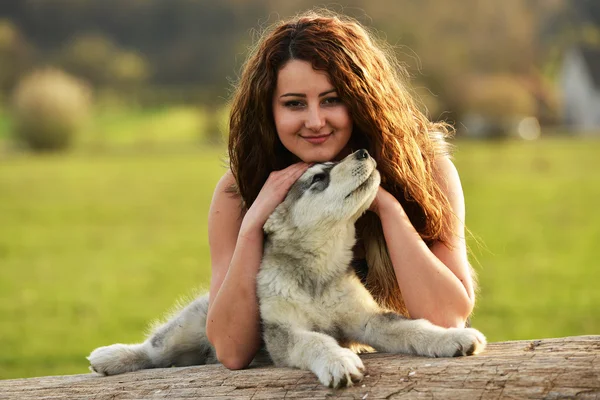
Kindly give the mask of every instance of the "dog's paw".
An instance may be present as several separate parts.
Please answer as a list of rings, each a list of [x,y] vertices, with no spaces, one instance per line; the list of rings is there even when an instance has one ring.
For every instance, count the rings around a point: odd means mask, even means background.
[[[150,360],[141,345],[135,345],[113,344],[113,345],[101,347],[96,349],[87,357],[90,363],[90,370],[103,375],[114,375],[134,371],[145,368],[148,368]]]
[[[433,356],[438,357],[451,357],[468,356],[480,353],[484,350],[487,343],[484,335],[476,329],[470,328],[451,328],[446,330],[442,336],[436,344],[433,352]]]
[[[313,371],[317,376],[322,384],[329,387],[336,388],[344,386],[350,387],[353,383],[361,381],[363,378],[364,366],[359,356],[352,351],[346,348],[338,348],[334,352],[322,356],[316,361],[314,366]]]

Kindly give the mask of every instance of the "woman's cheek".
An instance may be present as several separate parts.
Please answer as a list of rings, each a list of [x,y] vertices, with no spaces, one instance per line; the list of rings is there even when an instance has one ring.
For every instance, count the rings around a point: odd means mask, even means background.
[[[288,113],[281,116],[280,123],[280,134],[287,135],[295,135],[300,129],[302,125],[298,118]]]

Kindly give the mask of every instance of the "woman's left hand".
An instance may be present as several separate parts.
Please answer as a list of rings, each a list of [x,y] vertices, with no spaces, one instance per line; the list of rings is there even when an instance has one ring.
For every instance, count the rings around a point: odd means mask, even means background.
[[[382,209],[392,206],[399,203],[395,197],[381,186],[379,186],[377,194],[370,207],[369,206],[369,210],[375,213],[379,216]]]

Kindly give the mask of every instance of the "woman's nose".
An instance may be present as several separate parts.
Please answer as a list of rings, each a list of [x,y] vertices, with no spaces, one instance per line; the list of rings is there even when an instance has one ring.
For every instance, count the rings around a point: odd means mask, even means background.
[[[325,119],[319,107],[309,107],[308,112],[305,123],[305,127],[313,131],[318,132],[325,124]]]

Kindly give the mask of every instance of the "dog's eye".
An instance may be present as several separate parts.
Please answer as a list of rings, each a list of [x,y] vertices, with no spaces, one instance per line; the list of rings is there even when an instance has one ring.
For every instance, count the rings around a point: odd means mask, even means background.
[[[311,185],[316,183],[317,182],[324,181],[326,177],[326,174],[322,173],[314,175],[312,181],[311,180]]]

